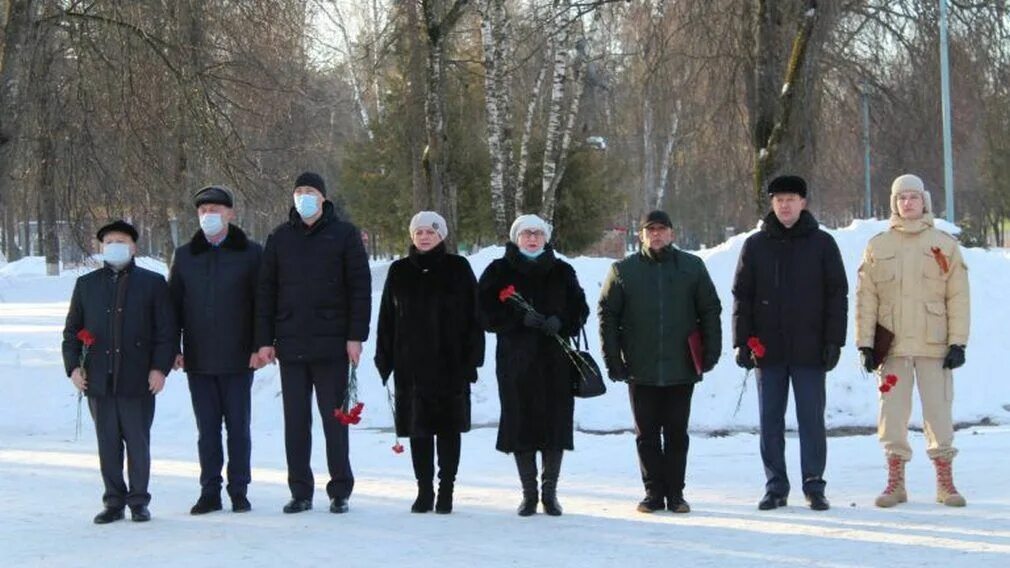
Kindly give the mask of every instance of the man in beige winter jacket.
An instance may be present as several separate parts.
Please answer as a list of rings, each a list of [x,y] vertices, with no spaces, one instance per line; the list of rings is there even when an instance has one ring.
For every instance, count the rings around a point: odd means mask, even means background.
[[[954,487],[951,463],[957,452],[953,445],[952,403],[953,397],[952,370],[964,364],[969,330],[969,286],[966,268],[956,239],[934,227],[930,196],[917,176],[906,174],[895,179],[892,185],[890,229],[872,238],[866,248],[858,274],[856,317],[856,335],[864,366],[868,372],[878,371],[880,398],[878,432],[888,463],[888,484],[876,501],[877,506],[890,507],[908,500],[904,483],[904,466],[913,454],[907,438],[914,382],[918,384],[928,453],[936,468],[937,501],[948,506],[965,506],[965,500]],[[890,348],[882,362],[875,357],[873,347],[878,325],[894,334]]]

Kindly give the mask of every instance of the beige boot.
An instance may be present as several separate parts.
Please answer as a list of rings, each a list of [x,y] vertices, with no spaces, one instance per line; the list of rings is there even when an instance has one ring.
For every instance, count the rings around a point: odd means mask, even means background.
[[[884,508],[890,508],[907,501],[907,495],[905,487],[905,464],[904,460],[896,456],[890,456],[887,461],[888,467],[888,476],[887,485],[882,493],[876,498],[875,502],[876,506]]]
[[[952,474],[952,463],[948,460],[938,458],[933,459],[936,471],[937,491],[937,502],[952,507],[962,507],[966,505],[966,501],[964,497],[960,495],[953,483]]]

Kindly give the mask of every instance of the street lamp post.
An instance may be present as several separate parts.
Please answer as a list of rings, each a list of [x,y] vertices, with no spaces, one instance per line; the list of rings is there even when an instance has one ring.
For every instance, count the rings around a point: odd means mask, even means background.
[[[871,175],[870,170],[870,140],[869,129],[870,129],[867,85],[864,80],[860,85],[860,97],[862,114],[863,132],[864,158],[864,205],[865,203],[864,218],[869,219],[873,217],[872,208]]]
[[[948,0],[940,0],[940,18],[939,22],[940,40],[940,60],[941,72],[942,118],[944,157],[945,212],[947,221],[953,223],[955,218],[953,192],[954,186],[952,156],[951,125],[951,109],[949,77],[948,36],[947,14],[948,6]]]

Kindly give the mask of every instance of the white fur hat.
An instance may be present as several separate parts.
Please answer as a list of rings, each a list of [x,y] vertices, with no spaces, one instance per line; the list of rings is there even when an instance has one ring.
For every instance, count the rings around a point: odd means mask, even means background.
[[[924,203],[924,213],[932,213],[931,198],[929,192],[924,189],[924,183],[918,176],[911,174],[905,174],[896,178],[893,182],[891,188],[891,211],[893,215],[899,215],[899,210],[897,204],[897,199],[899,194],[905,192],[917,192],[922,195]]]
[[[516,218],[510,229],[510,240],[514,243],[518,244],[519,233],[525,230],[541,230],[545,235],[545,241],[550,241],[553,227],[544,220],[536,215],[532,214],[525,214]]]
[[[448,235],[448,228],[445,220],[441,215],[436,212],[430,211],[420,211],[411,218],[409,229],[411,236],[418,228],[425,227],[429,227],[438,233],[443,241]]]

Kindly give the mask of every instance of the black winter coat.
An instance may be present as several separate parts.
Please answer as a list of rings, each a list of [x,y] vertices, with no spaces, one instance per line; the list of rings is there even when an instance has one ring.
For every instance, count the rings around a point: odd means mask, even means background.
[[[344,359],[346,351],[346,341],[364,341],[368,337],[371,306],[371,278],[367,255],[359,231],[355,226],[336,217],[332,203],[324,200],[322,216],[310,227],[306,226],[294,208],[290,210],[289,221],[277,227],[266,241],[260,273],[256,303],[256,343],[258,347],[275,346],[278,358],[289,363],[329,362]]]
[[[496,448],[504,452],[573,449],[573,384],[568,357],[555,338],[525,326],[523,322],[525,312],[512,301],[502,302],[499,297],[500,291],[510,285],[538,311],[546,316],[556,316],[561,320],[560,336],[574,337],[585,323],[589,312],[584,293],[571,266],[556,257],[549,245],[537,259],[530,260],[523,256],[516,245],[508,242],[504,257],[493,261],[483,273],[479,282],[479,300],[482,322],[486,330],[497,334],[496,365],[501,410]]]
[[[67,376],[79,365],[83,344],[76,336],[80,330],[87,329],[97,341],[89,348],[84,367],[87,377],[87,397],[115,396],[133,397],[149,395],[148,375],[151,370],[159,370],[167,376],[172,369],[178,344],[178,334],[165,279],[160,274],[135,266],[132,262],[119,273],[107,265],[78,278],[72,296],[63,334],[62,352]],[[115,331],[116,313],[121,309],[121,334],[117,341]],[[117,302],[121,278],[126,278],[121,303]]]
[[[765,219],[763,228],[745,241],[739,260],[733,287],[734,302],[733,315],[734,347],[744,345],[751,336],[757,336],[766,348],[765,356],[757,361],[759,367],[778,364],[805,366],[824,366],[823,351],[826,344],[843,346],[846,338],[848,285],[839,249],[833,238],[820,229],[813,215],[804,210],[794,227],[786,229],[772,212]]]
[[[174,305],[176,318],[181,330],[186,372],[193,374],[218,374],[248,372],[250,355],[257,350],[254,340],[254,304],[262,246],[249,240],[241,229],[229,224],[227,238],[216,247],[210,244],[202,231],[198,231],[189,243],[178,248],[175,253],[168,280],[169,291]]]
[[[412,437],[469,431],[471,425],[470,383],[477,380],[477,368],[483,364],[485,347],[484,332],[478,321],[476,305],[477,283],[468,261],[460,256],[446,253],[444,243],[424,254],[411,245],[409,256],[391,263],[384,286],[378,320],[375,364],[384,383],[393,375],[395,390],[395,423],[397,436]]]

